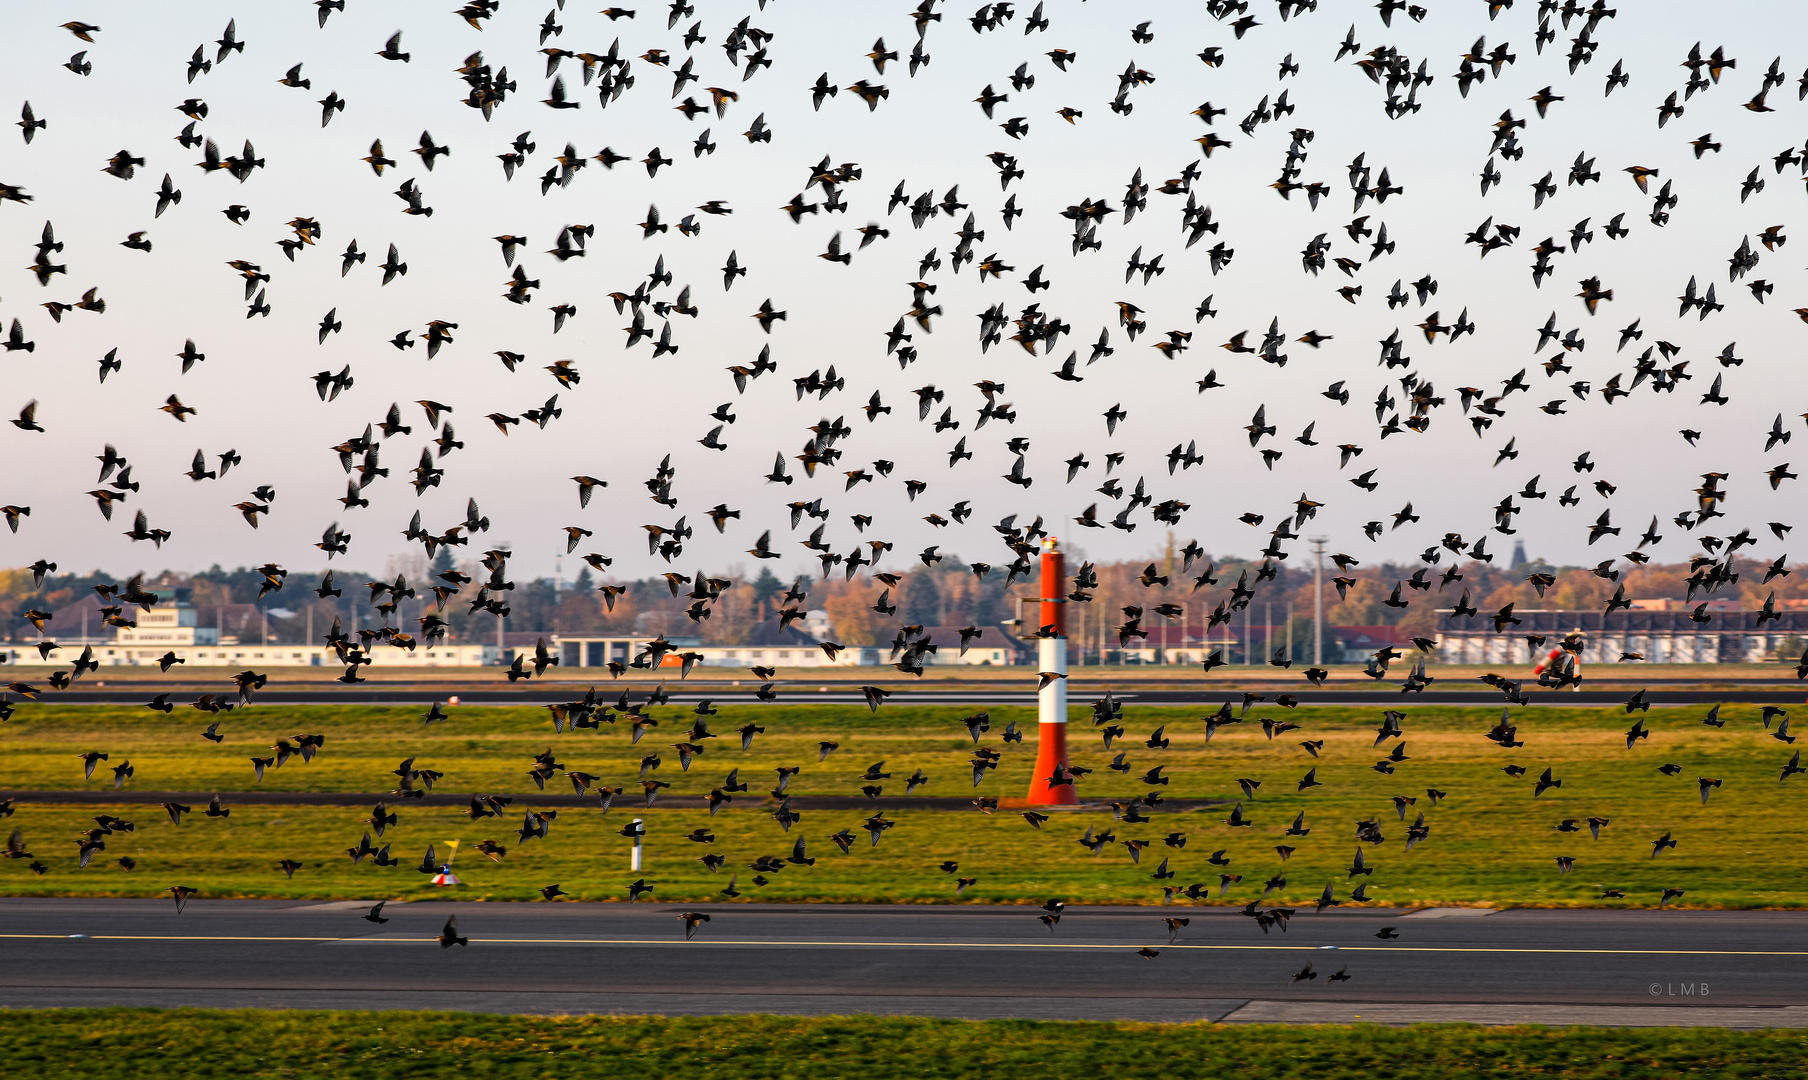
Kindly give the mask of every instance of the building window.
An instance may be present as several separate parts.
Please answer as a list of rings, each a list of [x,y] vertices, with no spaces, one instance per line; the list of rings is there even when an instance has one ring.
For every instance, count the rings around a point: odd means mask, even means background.
[[[723,653],[723,658],[732,660],[737,658],[737,652],[734,650],[728,650]]]
[[[782,650],[777,652],[777,658],[782,660],[791,659],[791,652],[787,650]]]
[[[760,660],[764,658],[764,652],[760,650],[756,650],[749,653],[749,658],[753,660]]]

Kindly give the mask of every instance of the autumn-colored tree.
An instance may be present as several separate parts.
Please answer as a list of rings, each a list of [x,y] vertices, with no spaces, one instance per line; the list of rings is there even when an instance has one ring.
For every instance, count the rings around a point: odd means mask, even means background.
[[[831,584],[822,606],[828,615],[837,637],[842,644],[853,646],[870,646],[880,644],[885,628],[885,620],[871,608],[880,590],[862,576],[853,580]]]

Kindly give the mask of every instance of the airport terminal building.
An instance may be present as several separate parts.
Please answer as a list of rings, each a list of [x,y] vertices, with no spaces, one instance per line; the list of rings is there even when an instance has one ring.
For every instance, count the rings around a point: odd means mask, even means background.
[[[1754,663],[1799,655],[1808,644],[1808,610],[1780,610],[1772,617],[1720,600],[1699,612],[1679,601],[1641,600],[1632,609],[1606,614],[1594,610],[1519,609],[1512,616],[1519,621],[1496,632],[1491,612],[1459,616],[1448,610],[1438,612],[1436,663],[1508,665],[1527,662],[1564,636],[1578,632],[1584,640],[1583,662],[1612,663],[1628,657],[1654,663]],[[0,665],[67,664],[86,646],[103,667],[155,665],[168,653],[193,666],[271,667],[340,665],[336,652],[319,641],[284,643],[241,616],[236,634],[221,614],[180,599],[136,613],[136,626],[114,629],[77,611],[58,612],[44,635],[59,644],[46,661],[31,642],[0,643]],[[507,666],[518,653],[533,654],[542,641],[565,669],[631,664],[653,635],[508,631],[485,641],[419,643],[413,649],[377,644],[372,655],[377,666],[412,668]],[[821,648],[835,637],[825,613],[814,611],[808,624],[763,635],[756,643],[706,645],[701,637],[666,635],[675,650],[665,661],[678,666],[684,653],[706,668],[881,666],[895,661],[888,645]],[[1311,657],[1311,640],[1287,638],[1284,626],[1255,624],[1203,632],[1202,627],[1152,626],[1146,636],[1119,648],[1115,637],[1096,643],[1108,663],[1198,666],[1212,652],[1241,659],[1245,632],[1259,660],[1266,660],[1276,648],[1291,643],[1296,662]],[[939,646],[924,662],[934,665],[1008,666],[1034,663],[1034,643],[1018,637],[1010,625],[987,625],[962,648],[961,626],[926,627],[923,634]],[[1393,626],[1325,626],[1323,655],[1328,663],[1362,663],[1380,648],[1411,649],[1410,637]],[[1529,646],[1527,636],[1543,637],[1544,646]]]
[[[1532,651],[1525,638],[1532,634],[1546,639],[1539,655],[1567,635],[1579,632],[1585,643],[1581,658],[1586,663],[1615,663],[1628,653],[1650,663],[1755,663],[1774,659],[1781,653],[1799,654],[1808,640],[1808,611],[1787,610],[1760,621],[1760,612],[1729,608],[1702,612],[1706,621],[1696,621],[1693,610],[1625,610],[1613,612],[1524,609],[1512,613],[1518,622],[1495,632],[1492,612],[1458,616],[1447,610],[1440,613],[1436,635],[1440,662],[1470,664],[1505,664],[1525,662]]]
[[[297,666],[335,667],[341,663],[336,652],[321,642],[281,643],[253,626],[238,634],[224,633],[225,617],[213,612],[214,625],[205,625],[204,612],[184,598],[135,613],[136,626],[112,629],[82,610],[55,613],[45,637],[57,640],[58,648],[45,660],[31,641],[0,645],[0,665],[68,664],[87,646],[101,666],[155,666],[166,653],[191,666],[272,667]],[[542,642],[566,669],[633,663],[652,635],[508,631],[486,641],[416,643],[413,649],[376,644],[372,655],[376,666],[414,668],[507,666],[519,652],[532,655]],[[825,612],[814,611],[805,627],[778,631],[757,644],[705,645],[700,637],[666,635],[675,651],[664,659],[667,666],[682,665],[681,653],[708,667],[816,667],[890,664],[895,660],[887,646],[851,646],[831,654],[820,646],[833,638]],[[924,633],[941,647],[925,658],[929,664],[1005,665],[1026,663],[1033,650],[1001,626],[988,626],[963,649],[959,627],[926,627]]]

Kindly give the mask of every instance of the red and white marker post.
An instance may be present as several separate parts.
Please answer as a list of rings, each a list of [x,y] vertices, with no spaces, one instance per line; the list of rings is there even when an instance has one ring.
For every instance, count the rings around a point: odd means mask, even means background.
[[[1027,797],[1029,805],[1076,805],[1079,801],[1073,784],[1050,785],[1049,781],[1059,767],[1064,770],[1069,763],[1066,740],[1067,728],[1067,678],[1055,678],[1037,694],[1039,715],[1037,758]],[[1038,638],[1039,671],[1066,675],[1068,668],[1065,629],[1065,588],[1064,557],[1054,536],[1043,540],[1040,573],[1039,628],[1052,627],[1052,636]]]

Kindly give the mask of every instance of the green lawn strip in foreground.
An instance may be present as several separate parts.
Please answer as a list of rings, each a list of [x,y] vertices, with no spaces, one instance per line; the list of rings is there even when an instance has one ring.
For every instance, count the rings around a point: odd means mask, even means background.
[[[1734,1032],[1710,1028],[1647,1029],[1424,1026],[1237,1026],[953,1020],[883,1017],[539,1017],[417,1012],[304,1012],[103,1009],[6,1012],[0,1032],[0,1074],[18,1076],[80,1075],[92,1079],[330,1076],[352,1080],[472,1075],[491,1079],[649,1076],[707,1080],[802,1078],[1039,1080],[1090,1071],[1112,1076],[1219,1079],[1225,1076],[1458,1080],[1474,1077],[1643,1078],[1799,1076],[1808,1033],[1793,1031]]]
[[[318,707],[234,712],[219,748],[196,738],[197,721],[94,706],[24,709],[0,731],[0,787],[79,786],[79,748],[109,749],[139,764],[134,786],[183,790],[251,788],[249,771],[235,764],[281,735],[316,731],[329,736],[321,756],[270,771],[265,787],[382,791],[402,756],[447,773],[440,791],[533,791],[524,774],[531,754],[552,747],[562,763],[631,790],[612,811],[563,808],[546,839],[518,840],[526,794],[500,819],[469,820],[459,807],[390,800],[400,822],[384,838],[403,867],[354,866],[344,853],[365,831],[368,809],[238,805],[224,821],[192,815],[178,828],[155,806],[89,808],[25,804],[10,820],[50,872],[37,877],[22,860],[0,860],[0,892],[21,895],[154,896],[179,883],[212,897],[529,899],[550,883],[584,899],[625,899],[627,883],[644,876],[661,902],[711,901],[735,872],[747,900],[954,902],[955,877],[978,877],[962,899],[996,904],[1062,896],[1079,902],[1159,903],[1162,884],[1152,874],[1165,855],[1179,886],[1241,874],[1222,902],[1245,904],[1277,873],[1288,881],[1266,900],[1303,904],[1334,880],[1342,897],[1361,879],[1381,904],[1652,905],[1666,886],[1686,889],[1681,907],[1801,907],[1808,854],[1789,836],[1808,778],[1778,779],[1791,748],[1766,737],[1755,706],[1723,708],[1724,730],[1700,725],[1701,707],[1641,713],[1655,733],[1628,751],[1623,733],[1631,721],[1616,709],[1529,709],[1517,718],[1526,746],[1506,750],[1480,737],[1500,711],[1406,707],[1406,760],[1389,776],[1370,768],[1396,741],[1374,748],[1379,709],[1300,708],[1283,714],[1302,728],[1267,741],[1254,718],[1207,741],[1194,713],[1169,709],[1127,709],[1130,776],[1113,773],[1094,727],[1077,713],[1073,727],[1074,760],[1099,770],[1080,782],[1087,799],[1130,798],[1153,789],[1135,779],[1155,763],[1168,765],[1167,797],[1239,798],[1238,777],[1263,780],[1257,799],[1243,801],[1252,828],[1228,828],[1225,807],[1153,813],[1148,824],[1126,825],[1104,811],[1058,813],[1036,830],[1015,810],[896,810],[878,847],[869,846],[862,810],[808,810],[788,834],[763,809],[778,764],[803,765],[792,792],[855,796],[868,763],[885,760],[887,796],[918,766],[933,778],[924,794],[1022,796],[1029,784],[1034,742],[1005,746],[997,736],[1009,718],[1029,722],[1027,710],[997,710],[983,744],[1004,752],[1003,765],[973,789],[961,710],[826,706],[723,709],[706,753],[682,774],[670,749],[686,721],[676,708],[636,747],[619,728],[554,736],[541,709],[458,709],[450,722],[422,729],[416,710]],[[638,760],[657,749],[672,793],[703,795],[737,765],[752,789],[711,819],[704,809],[639,808]],[[414,870],[427,846],[458,838],[460,889],[436,889]],[[76,840],[98,812],[129,818],[137,831],[114,834],[87,869],[76,869]],[[801,835],[815,866],[788,865],[757,886],[748,863],[760,856],[787,856]],[[1364,848],[1372,876],[1349,879],[1357,821],[1377,820],[1387,840]],[[622,828],[634,815],[647,819],[646,870],[630,875]],[[1592,816],[1611,819],[1600,840],[1553,826]],[[1433,831],[1412,853],[1402,850],[1408,823],[1422,810]],[[1089,825],[1118,839],[1095,857],[1075,842]],[[744,754],[733,729],[750,716],[768,728]],[[1531,783],[1548,766],[1564,785],[1534,798]],[[484,838],[510,849],[499,863],[472,850]],[[1142,741],[1165,722],[1171,748],[1152,751]],[[1679,846],[1651,859],[1651,841],[1668,831]],[[828,838],[845,827],[858,839],[845,855]],[[708,851],[730,860],[716,875],[698,861]],[[1316,761],[1296,745],[1304,737],[1326,741]],[[1313,766],[1322,785],[1300,794],[1296,782]],[[1698,776],[1723,780],[1703,807]],[[283,857],[305,863],[290,881],[276,869]],[[1138,865],[1121,843],[1151,840]],[[842,748],[818,764],[818,743],[833,738]],[[698,827],[713,831],[713,845],[685,840]],[[1417,798],[1401,822],[1392,796]],[[1284,835],[1302,810],[1309,835]],[[1575,857],[1574,872],[1559,877],[1557,856]],[[1626,891],[1626,901],[1599,900],[1605,887]],[[1428,786],[1448,793],[1442,806],[1430,806]],[[1186,835],[1184,849],[1163,844],[1170,831]],[[1207,864],[1216,849],[1227,851],[1228,868]],[[1656,771],[1666,761],[1683,766],[1674,778]],[[1529,769],[1520,779],[1501,771],[1510,762]],[[1283,863],[1277,845],[1297,848]]]

